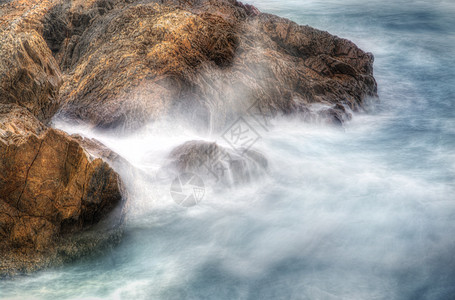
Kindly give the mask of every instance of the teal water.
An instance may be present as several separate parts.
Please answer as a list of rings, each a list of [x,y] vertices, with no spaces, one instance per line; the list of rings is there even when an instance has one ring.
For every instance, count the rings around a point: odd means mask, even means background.
[[[252,185],[220,190],[208,187],[205,199],[197,206],[187,209],[174,204],[169,194],[169,182],[162,180],[151,181],[148,176],[129,178],[129,188],[133,195],[124,238],[120,245],[107,251],[105,255],[13,280],[0,282],[0,299],[410,299],[455,299],[455,124],[455,5],[453,1],[295,1],[260,0],[252,1],[260,10],[280,15],[352,40],[363,49],[375,54],[375,76],[378,82],[380,102],[370,107],[367,113],[358,114],[341,130],[287,120],[275,120],[268,131],[257,128],[262,138],[255,146],[266,154],[270,162],[269,175]],[[223,141],[216,137],[202,137],[188,128],[172,129],[164,125],[158,129],[150,128],[133,135],[122,137],[104,136],[70,124],[55,123],[60,129],[96,137],[155,179],[164,155],[174,146],[191,139],[199,138]]]

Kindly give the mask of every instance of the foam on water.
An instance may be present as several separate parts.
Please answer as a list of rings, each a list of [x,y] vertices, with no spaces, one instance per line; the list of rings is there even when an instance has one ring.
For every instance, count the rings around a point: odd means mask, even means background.
[[[410,1],[282,1],[251,1],[261,9],[349,38],[376,56],[375,75],[378,81],[381,102],[369,108],[369,113],[357,114],[342,130],[307,124],[294,120],[274,120],[268,131],[257,128],[262,137],[255,147],[267,155],[270,164],[269,175],[253,184],[219,190],[207,186],[207,195],[199,205],[188,209],[177,206],[169,194],[169,182],[159,177],[160,166],[171,149],[187,140],[202,139],[227,144],[217,136],[202,136],[191,128],[163,123],[128,136],[104,135],[72,124],[56,123],[57,128],[97,138],[147,174],[131,179],[129,189],[134,192],[124,239],[119,246],[99,257],[11,281],[0,282],[0,298],[17,299],[453,299],[455,294],[455,201],[455,86],[455,63],[449,53],[455,53],[453,14],[455,9],[451,1],[418,2]]]

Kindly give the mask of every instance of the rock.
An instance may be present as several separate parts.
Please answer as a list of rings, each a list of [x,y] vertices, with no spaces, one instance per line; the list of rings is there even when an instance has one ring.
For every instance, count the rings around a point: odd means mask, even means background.
[[[142,178],[146,182],[151,182],[155,179],[152,175],[137,168],[130,164],[128,161],[118,154],[104,145],[99,141],[93,138],[88,138],[76,134],[71,136],[71,137],[79,142],[79,143],[89,155],[91,159],[100,158],[107,162],[121,177],[126,186],[130,187],[128,196],[134,198],[136,189],[141,189],[137,182],[137,178]]]
[[[163,1],[159,4],[152,0],[138,1],[115,0],[79,1],[60,0],[50,1],[16,1],[1,5],[6,15],[0,22],[2,26],[0,52],[5,57],[0,64],[0,103],[16,103],[30,109],[42,122],[47,122],[61,104],[61,116],[88,123],[99,128],[135,129],[150,121],[169,116],[173,118],[185,116],[185,120],[218,132],[255,103],[257,112],[273,116],[280,114],[296,114],[307,120],[321,117],[336,125],[350,119],[350,112],[362,109],[365,98],[377,96],[376,83],[373,76],[373,55],[364,52],[351,42],[307,26],[302,26],[283,18],[259,12],[255,7],[233,0]],[[325,109],[315,111],[312,104],[322,104]],[[59,93],[62,69],[65,79]]]
[[[128,161],[118,154],[106,146],[96,139],[92,138],[88,138],[74,133],[71,137],[77,141],[92,158],[100,158],[104,160],[110,164],[116,170],[133,168]]]
[[[233,56],[236,42],[233,25],[221,17],[213,15],[198,15],[179,8],[151,3],[147,4],[134,4],[122,9],[115,8],[93,19],[90,26],[79,36],[74,36],[69,42],[75,48],[63,48],[56,55],[61,58],[61,66],[72,74],[72,80],[65,81],[62,94],[64,101],[62,112],[67,117],[81,119],[101,128],[119,127],[124,128],[135,128],[147,122],[166,115],[192,80],[201,64],[209,62],[221,67],[228,65]]]
[[[236,0],[235,5],[240,7],[244,9],[248,16],[256,16],[260,14],[260,12],[255,6],[247,4],[243,4],[242,2]]]
[[[40,121],[47,123],[59,108],[59,89],[63,81],[59,67],[40,32],[41,26],[38,20],[39,16],[45,16],[43,11],[50,2],[45,0],[37,8],[21,9],[13,4],[19,0],[12,3],[5,4],[1,7],[7,12],[3,14],[0,23],[0,104],[14,103],[24,107],[34,114]]]
[[[174,119],[184,115],[186,120],[210,130],[221,130],[255,102],[258,112],[274,116],[280,114],[296,114],[307,120],[321,117],[338,124],[350,119],[350,111],[361,110],[367,97],[377,97],[376,83],[373,74],[373,55],[361,50],[352,42],[306,26],[302,26],[283,18],[259,12],[255,7],[233,0],[155,1],[131,1],[121,0],[75,1],[59,0],[47,10],[41,21],[42,34],[64,73],[66,79],[61,89],[61,116],[88,123],[97,128],[135,129],[150,121],[169,116]],[[311,110],[312,104],[322,104],[325,110]]]
[[[193,173],[199,175],[205,182],[214,181],[226,186],[231,186],[250,182],[266,174],[268,163],[264,155],[252,149],[244,149],[243,153],[238,153],[233,150],[224,148],[214,142],[198,141],[190,141],[173,149],[168,158],[169,160],[167,164],[166,169],[173,171],[174,175],[186,173]]]
[[[77,140],[72,138],[64,132],[46,127],[24,108],[14,105],[0,105],[0,251],[2,259],[0,263],[0,276],[13,275],[18,273],[36,270],[50,265],[54,265],[92,251],[111,240],[118,238],[124,215],[123,185],[117,173],[112,170],[107,163],[98,158],[92,160]]]

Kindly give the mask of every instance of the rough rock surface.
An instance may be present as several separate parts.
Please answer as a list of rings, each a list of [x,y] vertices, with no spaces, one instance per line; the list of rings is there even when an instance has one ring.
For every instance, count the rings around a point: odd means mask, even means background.
[[[27,27],[36,29],[42,35],[65,75],[65,79],[60,92],[63,115],[74,120],[81,120],[100,128],[135,128],[160,117],[184,112],[192,122],[202,122],[206,128],[221,129],[236,116],[243,113],[251,104],[256,103],[259,112],[275,115],[296,113],[306,119],[322,116],[331,122],[340,123],[350,118],[349,110],[355,111],[361,109],[366,98],[376,96],[376,83],[373,76],[373,55],[364,52],[351,42],[307,26],[302,26],[283,18],[259,12],[255,7],[232,0],[153,1],[114,0],[79,1],[56,0],[35,4],[34,10],[41,8]],[[17,0],[5,5],[8,11],[18,11],[12,7],[24,1]]]
[[[249,182],[265,174],[268,166],[268,162],[265,156],[259,152],[251,149],[246,149],[240,153],[234,151],[223,147],[214,142],[198,141],[189,141],[173,149],[169,156],[169,161],[166,169],[172,170],[178,174],[189,172],[196,174],[201,177],[204,181],[214,181],[224,185],[230,186]]]
[[[0,276],[38,269],[48,265],[57,263],[63,259],[70,259],[90,250],[116,235],[118,226],[122,223],[123,211],[122,183],[117,173],[112,170],[108,164],[99,159],[91,160],[78,141],[61,131],[47,128],[24,108],[10,104],[0,106],[0,258]],[[100,224],[100,220],[106,223],[98,228],[98,235],[91,230]],[[84,236],[77,235],[82,231]]]
[[[65,83],[62,94],[64,105],[63,112],[70,117],[85,120],[96,126],[131,128],[172,112],[188,112],[190,120],[220,130],[235,116],[257,101],[260,112],[270,114],[298,112],[307,119],[316,114],[325,116],[337,123],[350,118],[344,107],[358,111],[366,97],[376,96],[376,84],[372,74],[373,56],[357,48],[352,42],[306,26],[301,26],[282,18],[249,10],[235,1],[206,1],[202,0],[176,6],[171,2],[160,5],[143,1],[128,5],[112,6],[110,10],[103,9],[103,14],[90,13],[86,18],[86,27],[62,42],[57,55],[64,70],[72,75],[72,79]],[[323,109],[313,110],[312,103],[324,103]]]
[[[41,121],[47,123],[59,107],[59,89],[63,81],[60,69],[42,35],[42,25],[38,20],[44,16],[46,5],[50,5],[49,1],[44,1],[37,6],[32,8],[30,3],[21,3],[24,1],[18,1],[16,9],[8,9],[8,3],[0,8],[0,103],[14,103],[26,108],[36,116]]]

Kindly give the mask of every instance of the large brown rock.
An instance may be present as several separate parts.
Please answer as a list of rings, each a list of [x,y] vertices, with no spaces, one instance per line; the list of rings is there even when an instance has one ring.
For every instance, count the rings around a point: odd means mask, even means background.
[[[23,1],[12,1],[14,2],[0,6],[0,103],[13,103],[24,107],[34,114],[42,122],[47,123],[59,108],[59,89],[63,81],[60,69],[43,37],[41,20],[52,5],[50,1],[31,1],[23,3]]]
[[[232,59],[237,41],[232,24],[215,15],[198,15],[182,9],[152,3],[146,4],[131,5],[124,8],[117,8],[91,19],[90,24],[80,36],[76,34],[65,40],[61,49],[56,55],[60,60],[62,68],[71,74],[71,80],[67,80],[63,86],[62,97],[64,102],[63,111],[64,115],[89,122],[98,127],[106,128],[117,127],[134,128],[148,121],[162,117],[168,113],[171,106],[181,99],[181,95],[193,80],[201,64],[209,62],[221,67],[229,63]],[[68,28],[75,27],[68,24]]]
[[[0,63],[0,103],[18,103],[31,111],[42,121],[46,122],[61,105],[61,116],[85,122],[99,128],[135,129],[148,122],[167,116],[181,116],[210,130],[220,130],[255,103],[257,112],[273,116],[279,114],[297,114],[308,120],[321,117],[335,123],[341,123],[351,117],[349,111],[362,109],[365,99],[376,96],[376,83],[373,76],[373,55],[364,52],[351,42],[307,26],[302,26],[283,18],[261,13],[254,7],[232,0],[153,1],[111,0],[65,0],[27,1],[15,0],[2,5],[0,54],[4,57]]]
[[[258,112],[272,115],[297,113],[307,119],[323,117],[331,122],[340,123],[350,118],[349,110],[357,111],[362,108],[366,97],[376,97],[376,83],[373,76],[373,55],[364,52],[351,42],[307,26],[302,26],[283,18],[261,13],[253,7],[231,0],[160,1],[115,1],[92,1],[82,4],[77,1],[60,1],[43,18],[44,36],[67,78],[62,88],[62,115],[75,120],[81,120],[100,128],[136,128],[147,122],[175,113],[184,113],[191,121],[201,123],[206,128],[221,129],[255,102]]]
[[[122,183],[118,175],[101,159],[91,159],[77,141],[62,131],[47,128],[24,108],[14,105],[0,105],[0,258],[0,275],[4,275],[33,270],[71,258],[87,252],[117,235],[119,227],[123,221],[123,210]]]

